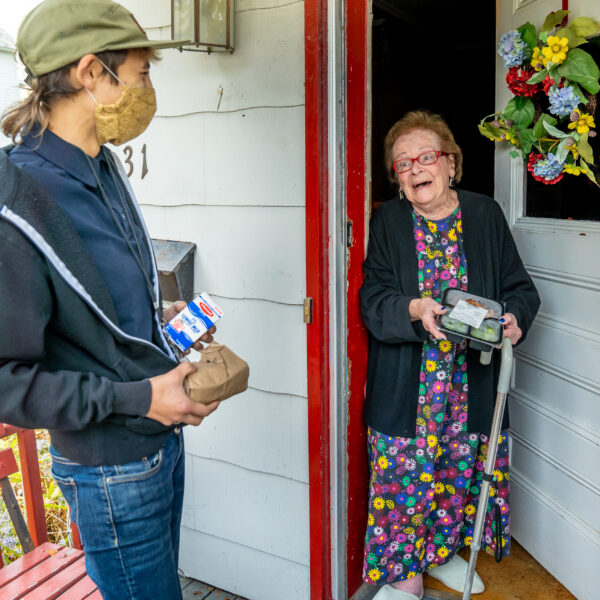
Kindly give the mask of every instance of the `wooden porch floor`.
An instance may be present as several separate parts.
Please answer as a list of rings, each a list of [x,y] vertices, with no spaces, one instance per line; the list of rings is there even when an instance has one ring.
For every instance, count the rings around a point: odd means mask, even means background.
[[[183,600],[247,600],[247,599],[214,587],[199,581],[194,580],[190,578],[180,576],[180,580],[183,594]]]
[[[471,596],[475,600],[577,600],[574,596],[562,585],[513,539],[511,543],[511,556],[496,564],[493,557],[483,552],[478,553],[476,570],[483,580],[486,587],[484,593]],[[457,594],[439,582],[426,575],[424,579],[426,590],[424,600],[431,600],[446,599],[461,600],[462,595]],[[370,600],[378,589],[365,583],[358,592],[353,596],[352,600]],[[463,549],[458,553],[468,562],[469,554],[468,549]]]

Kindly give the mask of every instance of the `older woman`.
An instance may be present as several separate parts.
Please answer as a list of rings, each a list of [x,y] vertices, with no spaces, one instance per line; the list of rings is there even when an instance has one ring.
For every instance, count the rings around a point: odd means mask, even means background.
[[[456,552],[470,543],[487,446],[485,433],[490,431],[500,359],[495,355],[490,366],[481,365],[478,352],[469,349],[466,343],[454,344],[436,326],[436,317],[446,310],[439,302],[445,288],[456,288],[505,303],[504,334],[515,345],[524,339],[539,307],[539,296],[522,263],[502,211],[492,198],[454,188],[462,174],[462,153],[446,123],[437,115],[420,111],[408,113],[390,129],[385,141],[386,162],[391,179],[399,186],[399,195],[378,209],[372,219],[364,283],[360,293],[363,318],[371,334],[365,408],[371,464],[369,515],[365,546],[364,581],[381,587],[376,600],[413,600],[423,597],[423,572],[462,592],[467,564]],[[495,466],[495,479],[488,505],[482,547],[499,558],[510,553],[507,418],[506,414]],[[485,586],[476,575],[472,593],[482,592]]]

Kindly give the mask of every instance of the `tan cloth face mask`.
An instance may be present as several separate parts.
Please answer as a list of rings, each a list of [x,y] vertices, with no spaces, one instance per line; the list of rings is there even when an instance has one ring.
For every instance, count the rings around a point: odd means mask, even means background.
[[[149,125],[157,109],[155,90],[151,88],[132,87],[124,83],[109,69],[104,65],[109,72],[123,87],[122,93],[117,102],[113,104],[102,104],[98,103],[92,93],[88,90],[89,94],[96,103],[95,114],[96,133],[99,145],[103,145],[108,142],[118,146],[140,135]]]

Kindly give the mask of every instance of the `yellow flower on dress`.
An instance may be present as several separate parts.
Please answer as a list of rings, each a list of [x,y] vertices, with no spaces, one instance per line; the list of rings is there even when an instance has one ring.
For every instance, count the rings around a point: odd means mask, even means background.
[[[453,228],[448,231],[448,238],[452,241],[456,241],[457,238],[455,229]]]
[[[384,508],[385,504],[384,498],[380,497],[376,497],[373,501],[373,505],[376,510],[380,510]]]
[[[389,461],[386,456],[379,456],[377,460],[379,467],[383,470],[384,470],[390,465]]]
[[[432,481],[433,477],[432,474],[428,473],[421,473],[420,477],[418,478],[423,482],[428,482]]]
[[[371,569],[368,573],[368,577],[373,581],[377,581],[382,576],[382,572],[375,568]]]
[[[535,47],[533,51],[531,63],[531,67],[536,71],[540,72],[545,65],[543,57],[540,57],[540,51],[539,47]]]
[[[433,223],[434,222],[429,222],[428,224],[430,231],[434,233],[437,232],[437,224]]]
[[[438,495],[443,493],[445,489],[445,485],[443,483],[439,482],[438,481],[435,485],[435,493],[438,494]]]
[[[439,458],[443,453],[442,448],[441,446],[438,446],[438,448],[436,456],[437,457]]]
[[[372,513],[369,513],[368,518],[368,524],[369,526],[373,526],[375,521],[374,517]]]
[[[456,227],[457,231],[460,233],[462,233],[462,221],[458,221]]]
[[[493,471],[493,474],[497,481],[503,481],[504,477],[503,473],[499,470],[497,469]]]
[[[586,113],[582,114],[579,109],[575,109],[575,111],[578,115],[578,119],[568,124],[568,129],[576,129],[577,133],[581,134],[588,133],[590,129],[595,127],[595,123],[593,117],[589,114]]]
[[[445,558],[449,553],[449,551],[446,547],[442,546],[437,551],[437,555],[441,557],[441,558]]]
[[[437,366],[437,364],[436,362],[431,360],[427,360],[426,363],[426,369],[428,372],[432,372],[436,370]]]
[[[566,55],[569,49],[568,44],[568,39],[565,37],[560,38],[557,36],[549,36],[547,39],[547,46],[542,49],[544,66],[546,66],[548,62],[555,64],[562,64],[566,59]]]
[[[468,504],[465,508],[464,510],[465,514],[469,515],[469,516],[475,513],[476,511],[476,510],[473,504]]]
[[[448,339],[440,341],[439,346],[441,351],[444,352],[449,352],[452,348],[452,341],[451,343]]]
[[[466,536],[464,539],[465,544],[466,546],[470,546],[472,542],[472,536]]]
[[[424,540],[423,538],[419,538],[415,543],[415,548],[418,550],[423,544]],[[422,517],[422,515],[415,515],[412,517],[413,523],[415,519],[418,516]]]
[[[434,447],[438,443],[438,439],[437,436],[433,435],[428,435],[427,438],[427,442],[430,447]]]

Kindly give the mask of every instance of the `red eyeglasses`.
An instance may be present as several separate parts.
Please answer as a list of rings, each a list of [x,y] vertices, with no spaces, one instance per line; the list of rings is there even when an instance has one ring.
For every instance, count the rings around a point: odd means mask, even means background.
[[[426,151],[413,158],[403,158],[396,161],[392,164],[393,169],[398,173],[406,172],[412,168],[415,160],[420,164],[425,166],[435,164],[440,156],[448,156],[447,152],[432,150]]]

